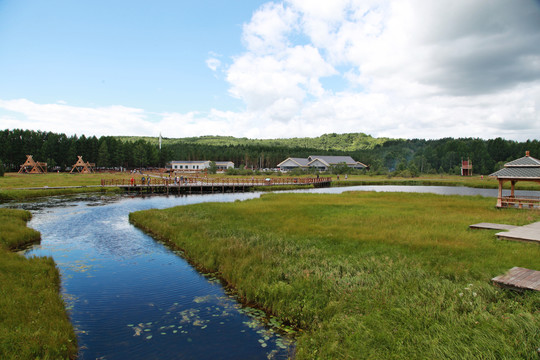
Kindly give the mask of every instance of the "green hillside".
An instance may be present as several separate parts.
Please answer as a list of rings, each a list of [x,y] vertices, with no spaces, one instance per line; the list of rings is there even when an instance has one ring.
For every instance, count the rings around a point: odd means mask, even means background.
[[[338,134],[332,133],[313,138],[304,137],[302,138],[277,139],[259,139],[237,138],[229,136],[209,136],[178,138],[162,138],[162,145],[187,144],[214,146],[260,146],[279,147],[300,148],[315,149],[329,151],[346,151],[369,150],[388,141],[388,138],[374,138],[363,133],[354,133]],[[117,139],[126,142],[133,142],[140,140],[156,144],[158,143],[158,137],[117,137]]]

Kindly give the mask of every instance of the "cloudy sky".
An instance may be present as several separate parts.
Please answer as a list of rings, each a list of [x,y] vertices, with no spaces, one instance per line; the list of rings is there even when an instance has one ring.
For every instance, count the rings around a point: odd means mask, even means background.
[[[410,138],[477,137],[486,139],[498,137],[517,140],[540,139],[540,0],[295,0],[275,1],[243,0],[226,1],[212,0],[183,1],[169,0],[0,0],[0,129],[22,128],[82,135],[130,135],[180,137],[206,135],[228,135],[253,138],[315,137],[325,133],[363,132],[376,137]]]

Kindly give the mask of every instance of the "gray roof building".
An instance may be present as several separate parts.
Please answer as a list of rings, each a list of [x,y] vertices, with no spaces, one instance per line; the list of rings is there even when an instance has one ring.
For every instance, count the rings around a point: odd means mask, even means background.
[[[361,162],[355,161],[352,157],[348,156],[340,156],[310,155],[307,159],[303,158],[288,158],[282,162],[277,165],[277,167],[284,171],[291,170],[295,168],[315,168],[322,171],[326,171],[332,166],[345,163],[349,167],[357,169],[364,169],[368,167]]]
[[[515,184],[519,181],[530,181],[540,183],[540,160],[530,156],[529,151],[527,151],[526,156],[512,161],[505,164],[503,169],[501,169],[491,174],[492,177],[496,177],[499,183],[497,207],[517,206],[521,208],[524,206],[531,208],[539,205],[540,201],[531,196],[522,199],[515,197]],[[503,197],[503,186],[505,182],[511,182],[511,195]]]
[[[520,158],[512,161],[505,164],[503,169],[501,169],[489,175],[499,178],[512,179],[540,179],[540,160],[530,156],[528,151],[525,157]]]

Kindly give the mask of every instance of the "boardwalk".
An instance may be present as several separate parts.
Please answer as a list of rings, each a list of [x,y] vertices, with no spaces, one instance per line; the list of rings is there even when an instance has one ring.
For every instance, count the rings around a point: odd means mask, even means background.
[[[181,194],[219,193],[252,191],[256,187],[297,186],[311,185],[315,187],[329,187],[331,183],[331,177],[317,178],[268,178],[264,179],[258,178],[247,179],[237,178],[206,178],[200,177],[186,178],[182,177],[179,182],[173,179],[156,177],[151,177],[149,182],[141,179],[134,179],[133,183],[127,179],[101,179],[101,187],[119,187],[129,192],[148,193]]]
[[[508,231],[500,232],[495,235],[500,239],[523,241],[534,242],[540,244],[540,222],[536,222],[531,224],[523,226],[517,227]]]
[[[510,230],[518,227],[519,226],[502,224],[490,223],[477,223],[479,224],[475,224],[468,226],[472,229],[478,229],[497,230]]]
[[[521,226],[507,225],[503,224],[485,223],[474,224],[469,226],[470,228],[475,229],[504,230],[506,230],[495,234],[500,239],[532,242],[540,244],[540,222],[536,222],[528,225]]]
[[[503,287],[508,287],[518,289],[524,289],[540,291],[540,271],[533,270],[519,267],[514,267],[505,274],[498,276],[492,279],[493,282]]]

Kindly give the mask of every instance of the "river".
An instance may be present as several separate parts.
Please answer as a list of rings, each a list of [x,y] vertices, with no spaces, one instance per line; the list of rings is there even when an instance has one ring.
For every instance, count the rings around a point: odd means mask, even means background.
[[[53,197],[43,201],[23,204],[19,207],[31,210],[34,216],[28,225],[42,233],[41,243],[27,251],[26,256],[52,256],[62,275],[62,293],[78,336],[81,359],[284,359],[294,354],[294,342],[279,331],[267,325],[268,320],[261,311],[242,307],[236,299],[224,289],[218,279],[199,273],[183,259],[181,255],[153,239],[130,224],[127,217],[130,212],[153,208],[162,208],[206,202],[244,200],[259,197],[260,193],[136,197],[120,196],[107,196]],[[339,193],[345,191],[385,191],[430,192],[448,195],[476,195],[497,197],[497,190],[459,187],[391,186],[356,186],[350,187],[298,190],[302,192],[323,193]],[[540,195],[535,191],[517,194]]]

